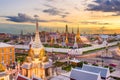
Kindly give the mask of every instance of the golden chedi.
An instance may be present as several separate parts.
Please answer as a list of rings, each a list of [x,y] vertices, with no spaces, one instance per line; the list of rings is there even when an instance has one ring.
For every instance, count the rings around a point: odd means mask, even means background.
[[[68,26],[66,24],[65,36],[65,43],[67,46],[69,42],[68,37]]]
[[[78,44],[82,43],[82,41],[80,37],[79,27],[78,27],[76,36],[75,37],[75,42]]]
[[[67,35],[65,41],[66,45],[69,43],[68,38],[68,37]]]

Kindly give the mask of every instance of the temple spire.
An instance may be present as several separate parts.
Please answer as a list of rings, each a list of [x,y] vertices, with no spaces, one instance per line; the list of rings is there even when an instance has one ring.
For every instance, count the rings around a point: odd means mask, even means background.
[[[59,33],[59,31],[57,27],[56,33]]]
[[[68,36],[68,26],[66,24],[66,31],[65,32],[66,36],[65,43],[68,44],[69,43]]]
[[[36,19],[36,27],[35,38],[33,46],[35,48],[41,48],[42,46],[42,44],[40,38],[38,27],[38,22],[37,17],[35,17]]]
[[[68,33],[68,27],[66,23],[66,28],[65,32]]]
[[[80,34],[79,28],[78,26],[77,33],[78,34]]]
[[[79,27],[78,25],[77,32],[77,33],[75,37],[75,42],[79,44],[79,43],[83,43],[82,42],[80,35]]]
[[[72,27],[72,34],[74,34],[74,31]]]
[[[65,40],[66,46],[69,42],[68,39],[68,36],[66,36]]]
[[[38,20],[36,20],[36,31],[39,32],[38,27]]]

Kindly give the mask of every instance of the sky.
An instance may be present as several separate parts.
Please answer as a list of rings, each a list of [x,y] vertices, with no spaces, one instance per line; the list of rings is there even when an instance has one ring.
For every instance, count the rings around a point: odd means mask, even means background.
[[[103,30],[105,34],[106,33],[120,33],[120,0],[0,0],[0,32],[4,32],[10,31],[14,33],[14,31],[11,31],[11,27],[12,28],[17,30],[26,29],[25,31],[32,31],[33,29],[29,27],[34,27],[35,23],[35,17],[33,16],[37,15],[38,16],[37,20],[38,19],[40,27],[44,28],[45,30],[52,29],[56,29],[52,31],[54,31],[57,29],[64,30],[66,24],[68,25],[70,29],[74,29],[75,32],[78,26],[79,27],[81,32],[92,33],[101,33]],[[28,29],[29,28],[31,29]]]

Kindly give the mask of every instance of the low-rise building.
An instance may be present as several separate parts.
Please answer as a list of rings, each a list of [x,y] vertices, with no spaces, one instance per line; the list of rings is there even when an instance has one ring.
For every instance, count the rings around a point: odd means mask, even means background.
[[[110,76],[110,72],[109,68],[107,68],[96,66],[88,65],[84,64],[82,68],[82,70],[91,72],[96,73],[100,73],[101,78],[104,79],[108,79]]]
[[[72,69],[70,76],[70,80],[101,80],[100,73],[99,74],[97,73],[90,72],[82,70],[76,69]]]
[[[13,63],[15,60],[15,47],[12,45],[11,45],[4,43],[0,42],[0,63],[2,63],[6,65]]]
[[[96,66],[89,65],[83,64],[83,67],[82,68],[78,68],[72,69],[70,76],[70,80],[105,80],[109,79],[110,75],[110,71],[109,68],[107,68]]]

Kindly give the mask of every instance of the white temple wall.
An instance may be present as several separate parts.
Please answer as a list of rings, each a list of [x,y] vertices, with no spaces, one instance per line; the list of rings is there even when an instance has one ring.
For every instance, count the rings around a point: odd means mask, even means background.
[[[49,52],[56,52],[69,53],[67,52],[71,50],[72,49],[59,48],[50,48],[46,47],[45,50]],[[82,54],[82,52],[92,50],[99,48],[105,47],[105,45],[103,44],[99,45],[95,45],[88,47],[76,49],[79,50],[79,49],[82,50],[80,54]],[[29,48],[29,46],[27,45],[15,45],[15,48],[24,49],[28,50]],[[116,45],[118,42],[112,42],[114,43],[109,43],[108,46]]]

